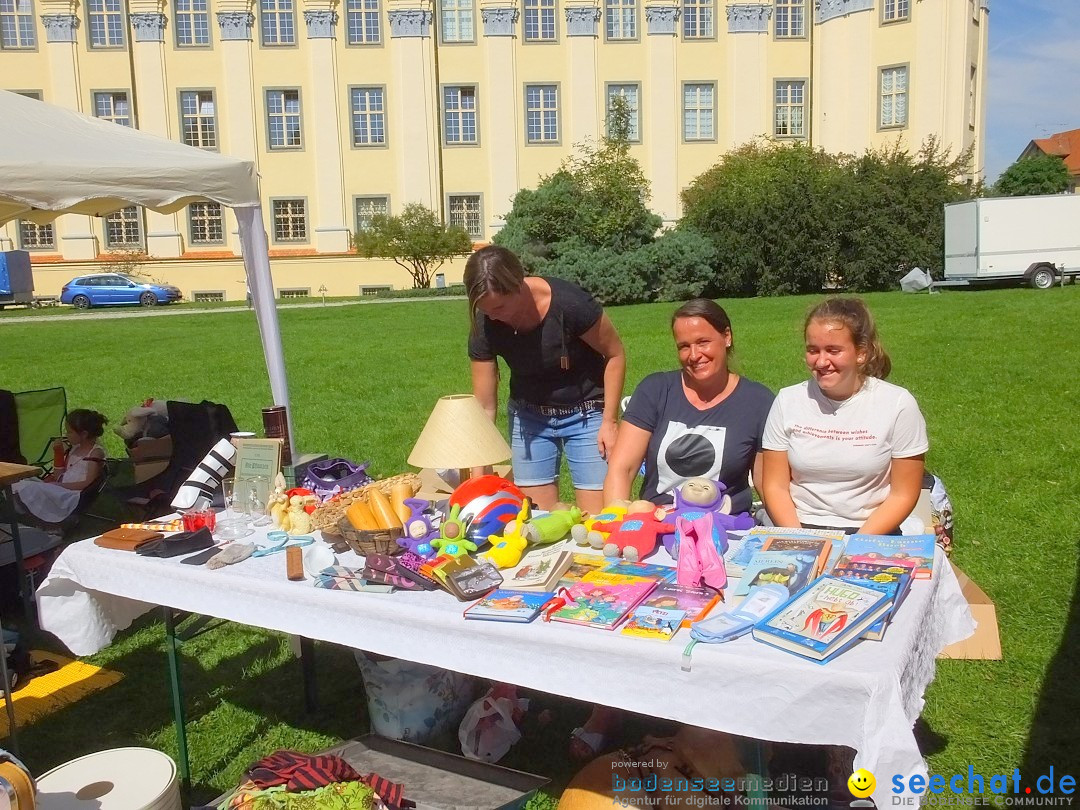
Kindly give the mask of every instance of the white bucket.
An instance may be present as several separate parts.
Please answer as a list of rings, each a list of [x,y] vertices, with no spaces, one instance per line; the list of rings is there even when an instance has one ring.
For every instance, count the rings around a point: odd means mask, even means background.
[[[87,755],[59,766],[38,777],[37,810],[182,810],[176,764],[168,755],[153,749],[129,747],[107,750]]]

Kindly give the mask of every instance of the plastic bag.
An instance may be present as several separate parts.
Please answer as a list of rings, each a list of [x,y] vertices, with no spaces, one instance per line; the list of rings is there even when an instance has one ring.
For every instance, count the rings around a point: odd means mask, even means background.
[[[471,759],[492,763],[498,762],[522,736],[514,718],[515,711],[522,715],[528,708],[529,702],[526,698],[499,697],[493,690],[472,704],[466,712],[459,728],[459,738],[463,755]]]

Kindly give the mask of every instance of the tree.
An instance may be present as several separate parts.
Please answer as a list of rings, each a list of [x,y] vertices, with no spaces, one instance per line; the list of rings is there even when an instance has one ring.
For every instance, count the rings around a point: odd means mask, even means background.
[[[1022,157],[1006,169],[992,188],[996,196],[1020,196],[1061,193],[1067,190],[1070,182],[1070,174],[1062,158],[1054,155],[1041,154],[1036,156]]]
[[[370,226],[355,235],[354,243],[359,255],[370,258],[389,258],[408,271],[416,288],[430,288],[432,277],[445,261],[455,256],[469,254],[473,243],[464,228],[441,223],[436,213],[419,203],[409,203],[399,216],[379,215],[372,217]]]

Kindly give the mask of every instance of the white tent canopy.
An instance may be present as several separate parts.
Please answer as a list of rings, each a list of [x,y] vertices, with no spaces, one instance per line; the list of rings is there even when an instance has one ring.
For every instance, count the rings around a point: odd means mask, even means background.
[[[20,218],[44,223],[62,214],[104,215],[133,204],[166,214],[179,210],[192,202],[210,200],[234,209],[238,222],[245,269],[257,317],[275,405],[289,406],[287,384],[256,171],[253,162],[222,156],[5,91],[0,93],[0,224]]]

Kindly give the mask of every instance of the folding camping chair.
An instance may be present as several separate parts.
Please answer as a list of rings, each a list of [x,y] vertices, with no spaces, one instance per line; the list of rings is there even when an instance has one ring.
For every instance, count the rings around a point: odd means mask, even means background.
[[[13,393],[18,431],[18,447],[27,464],[40,466],[45,464],[51,465],[51,447],[54,439],[65,434],[64,422],[67,412],[66,390],[61,387]]]

